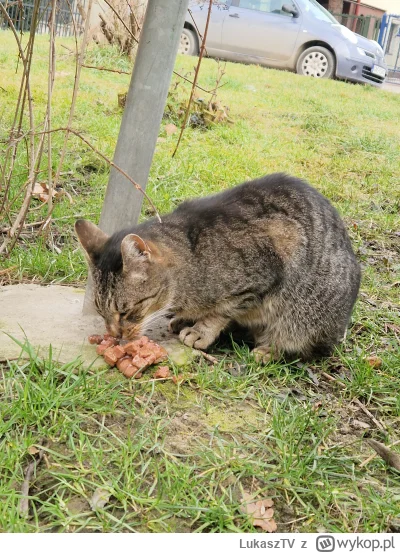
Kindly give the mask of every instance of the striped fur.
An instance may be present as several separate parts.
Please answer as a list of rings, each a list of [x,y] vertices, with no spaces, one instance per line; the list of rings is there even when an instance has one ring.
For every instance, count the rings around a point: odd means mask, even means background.
[[[162,225],[154,219],[107,237],[92,223],[81,220],[76,223],[77,234],[87,255],[94,279],[96,305],[112,333],[130,338],[147,327],[151,318],[171,311],[176,317],[172,324],[185,344],[204,350],[215,341],[220,333],[235,322],[252,332],[257,346],[270,347],[281,353],[300,355],[305,358],[329,354],[345,333],[360,285],[360,271],[346,230],[338,214],[329,201],[303,180],[281,174],[273,174],[238,186],[216,195],[184,202],[173,212],[163,217]]]

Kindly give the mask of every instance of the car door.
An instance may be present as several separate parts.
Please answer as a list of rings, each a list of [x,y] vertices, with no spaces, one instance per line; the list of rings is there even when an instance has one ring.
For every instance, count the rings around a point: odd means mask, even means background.
[[[216,2],[214,1],[212,7],[208,30],[207,34],[206,47],[211,52],[216,49],[219,50],[221,46],[223,22],[228,12],[229,4],[229,0]],[[203,37],[205,29],[208,12],[208,2],[203,1],[197,4],[191,4],[190,3],[186,20],[189,24],[194,24]]]
[[[222,49],[229,52],[233,52],[250,57],[257,57],[277,61],[286,61],[293,55],[301,24],[301,14],[293,0],[232,0],[227,14],[224,20],[222,32]],[[282,10],[284,4],[298,11],[298,18]]]

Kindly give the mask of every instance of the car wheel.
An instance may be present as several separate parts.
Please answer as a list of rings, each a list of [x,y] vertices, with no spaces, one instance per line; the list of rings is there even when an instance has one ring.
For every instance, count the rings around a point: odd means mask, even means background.
[[[327,79],[333,77],[335,66],[335,56],[326,48],[318,46],[314,46],[307,49],[299,56],[296,67],[297,74],[318,78],[325,78]]]
[[[194,32],[184,27],[181,34],[180,43],[178,53],[188,55],[195,55],[198,53],[197,42],[197,38],[194,33]]]

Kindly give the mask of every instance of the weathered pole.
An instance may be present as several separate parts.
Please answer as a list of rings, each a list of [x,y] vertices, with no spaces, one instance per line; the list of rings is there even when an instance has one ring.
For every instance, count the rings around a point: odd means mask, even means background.
[[[114,163],[121,168],[145,190],[156,144],[182,30],[189,0],[148,0],[146,12],[118,138],[114,156]],[[99,223],[100,228],[108,234],[112,233],[137,222],[141,211],[143,195],[118,171],[111,167],[110,175]],[[84,313],[93,312],[91,279],[89,277],[84,302]]]

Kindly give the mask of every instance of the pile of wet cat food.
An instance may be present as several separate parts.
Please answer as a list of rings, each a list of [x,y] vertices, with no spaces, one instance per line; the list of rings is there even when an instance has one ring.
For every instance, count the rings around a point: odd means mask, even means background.
[[[161,346],[145,336],[133,341],[127,342],[122,344],[119,340],[108,334],[103,335],[92,335],[88,337],[89,343],[97,345],[96,352],[103,357],[106,363],[112,367],[116,366],[123,375],[128,378],[141,378],[145,369],[151,366],[159,363],[167,359],[167,351]],[[160,366],[154,374],[154,378],[167,378],[170,374],[168,366]]]

